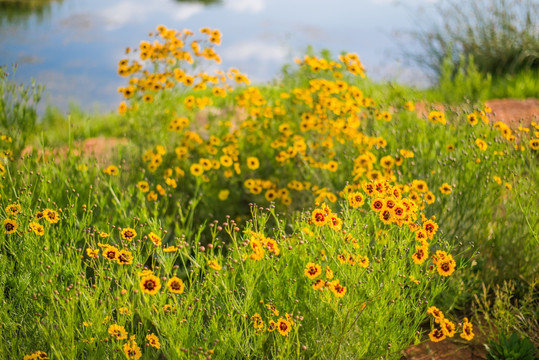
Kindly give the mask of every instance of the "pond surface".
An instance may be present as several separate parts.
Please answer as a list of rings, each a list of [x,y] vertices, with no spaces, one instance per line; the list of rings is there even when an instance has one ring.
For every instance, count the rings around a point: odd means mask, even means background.
[[[125,80],[117,75],[117,63],[122,58],[126,47],[135,47],[161,24],[177,30],[185,29],[198,30],[203,27],[217,28],[222,32],[222,44],[217,49],[223,61],[220,68],[227,69],[233,66],[248,74],[253,82],[264,82],[278,77],[282,66],[293,61],[294,56],[302,56],[310,44],[315,50],[328,49],[337,54],[342,51],[356,52],[367,69],[367,75],[375,79],[389,79],[420,86],[428,83],[426,75],[419,69],[405,62],[402,55],[403,49],[414,50],[417,46],[406,32],[414,29],[414,10],[424,6],[428,8],[434,0],[324,0],[224,0],[220,1],[136,0],[36,0],[40,5],[34,7],[14,6],[7,0],[0,0],[0,66],[18,64],[15,80],[29,84],[31,77],[46,87],[44,102],[65,110],[73,103],[86,110],[107,111],[116,108],[121,99],[116,89],[125,84]]]

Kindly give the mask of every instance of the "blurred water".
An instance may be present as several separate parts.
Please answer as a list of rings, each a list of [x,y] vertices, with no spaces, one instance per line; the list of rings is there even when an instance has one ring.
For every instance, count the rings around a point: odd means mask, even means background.
[[[266,82],[278,76],[282,65],[293,61],[294,56],[301,56],[309,44],[317,50],[328,49],[337,54],[341,51],[357,52],[367,69],[368,76],[377,79],[390,79],[421,86],[427,84],[427,78],[421,70],[402,62],[402,49],[413,49],[417,46],[404,32],[415,28],[411,9],[437,0],[402,0],[398,2],[390,0],[256,0],[189,1],[166,0],[52,0],[37,11],[16,16],[0,5],[0,65],[18,64],[16,79],[27,84],[33,78],[46,86],[45,102],[66,110],[71,101],[86,110],[96,109],[104,111],[116,108],[121,99],[116,88],[125,84],[125,80],[117,75],[117,63],[124,55],[125,47],[136,47],[159,23],[176,30],[186,29],[197,30],[203,27],[217,28],[223,33],[222,44],[217,50],[223,60],[221,67],[225,69],[233,66],[248,74],[253,82]]]

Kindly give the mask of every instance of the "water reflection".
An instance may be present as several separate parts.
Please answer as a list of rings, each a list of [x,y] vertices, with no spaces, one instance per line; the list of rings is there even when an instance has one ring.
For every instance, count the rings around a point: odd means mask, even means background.
[[[39,23],[47,19],[51,12],[51,7],[52,3],[62,3],[64,0],[28,0],[24,1],[10,0],[0,0],[0,26],[11,25],[18,25],[23,24],[27,21],[29,17],[34,16]]]
[[[28,84],[31,78],[46,86],[45,99],[62,109],[67,109],[71,101],[91,110],[96,102],[102,110],[114,109],[121,100],[116,87],[123,86],[123,79],[118,76],[116,67],[126,47],[134,47],[160,24],[179,30],[186,28],[196,31],[204,26],[219,29],[223,35],[223,44],[216,49],[222,59],[221,70],[235,67],[248,74],[253,83],[269,81],[278,77],[282,66],[293,61],[294,56],[302,56],[309,44],[317,51],[326,48],[337,54],[342,51],[356,52],[367,68],[369,76],[378,79],[387,76],[401,79],[411,73],[396,61],[399,50],[392,32],[412,24],[406,10],[393,5],[391,0],[369,0],[361,1],[337,0],[189,0],[113,0],[41,0],[33,7],[19,7],[20,13],[0,11],[0,18],[28,20],[24,26],[0,24],[0,65],[19,63],[16,80]],[[400,0],[412,3],[436,1],[432,0]],[[409,77],[413,82],[420,78],[415,71]],[[6,4],[6,0],[0,0],[0,4]]]

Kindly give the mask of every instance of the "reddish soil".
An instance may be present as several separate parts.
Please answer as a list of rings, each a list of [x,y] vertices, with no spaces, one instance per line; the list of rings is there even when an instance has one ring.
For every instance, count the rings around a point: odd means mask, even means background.
[[[112,138],[98,137],[96,138],[92,138],[81,141],[75,142],[72,146],[71,150],[74,155],[96,159],[101,164],[105,165],[112,160],[113,150],[118,146],[127,144],[129,140],[120,138]],[[69,150],[69,146],[65,146],[57,148],[45,148],[45,157],[57,161],[65,157]],[[23,150],[22,155],[23,156],[31,154],[34,150],[32,146],[28,146]],[[43,152],[40,148],[38,151],[38,157],[43,156]]]
[[[429,341],[416,346],[411,347],[404,351],[401,360],[482,360],[486,359],[486,351],[483,344],[487,341],[485,336],[477,336],[470,342],[466,341],[455,335],[455,337],[451,339],[446,339],[440,342],[436,343]]]
[[[532,99],[521,100],[509,99],[499,99],[487,101],[486,103],[492,110],[491,118],[495,121],[502,121],[513,127],[518,127],[521,122],[523,126],[528,126],[532,121],[539,122],[539,99]]]
[[[489,100],[484,104],[491,108],[492,112],[489,116],[493,122],[499,121],[503,121],[511,127],[516,128],[520,125],[528,127],[532,121],[539,122],[539,99],[530,98],[525,100],[509,99],[501,99]],[[418,102],[416,105],[416,110],[419,115],[423,117],[427,117],[429,112],[433,110],[445,111],[443,104],[430,104],[423,102]]]

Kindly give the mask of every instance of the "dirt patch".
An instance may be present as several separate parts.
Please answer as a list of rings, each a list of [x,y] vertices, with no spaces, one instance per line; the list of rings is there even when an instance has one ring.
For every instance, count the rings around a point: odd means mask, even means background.
[[[463,360],[482,360],[486,359],[486,351],[481,341],[474,339],[471,343],[464,340],[460,341],[460,339],[452,340],[447,339],[438,343],[428,342],[409,348],[405,350],[401,360],[452,360],[456,359]]]
[[[520,125],[528,127],[532,121],[539,121],[539,99],[530,99],[523,100],[509,99],[499,99],[486,101],[486,103],[492,110],[491,119],[494,121],[502,121],[511,127],[515,128]]]
[[[75,142],[70,149],[69,146],[64,146],[57,148],[46,148],[44,151],[40,149],[37,150],[38,159],[45,155],[45,158],[56,161],[60,161],[65,158],[70,151],[73,155],[88,158],[93,158],[100,164],[104,165],[109,163],[115,153],[113,150],[119,146],[128,144],[128,140],[121,138],[113,138],[97,137]],[[32,146],[28,146],[22,151],[22,156],[26,156],[34,152],[34,148]]]
[[[497,99],[486,101],[485,105],[489,106],[492,110],[492,112],[489,116],[492,122],[501,121],[513,128],[517,128],[519,126],[529,127],[532,121],[539,122],[539,99],[531,98],[523,100],[513,99]],[[420,117],[426,118],[429,112],[433,110],[443,111],[447,110],[444,105],[437,103],[432,104],[425,102],[417,102],[415,105],[416,111]],[[455,111],[458,107],[455,108],[449,107],[447,109]]]

